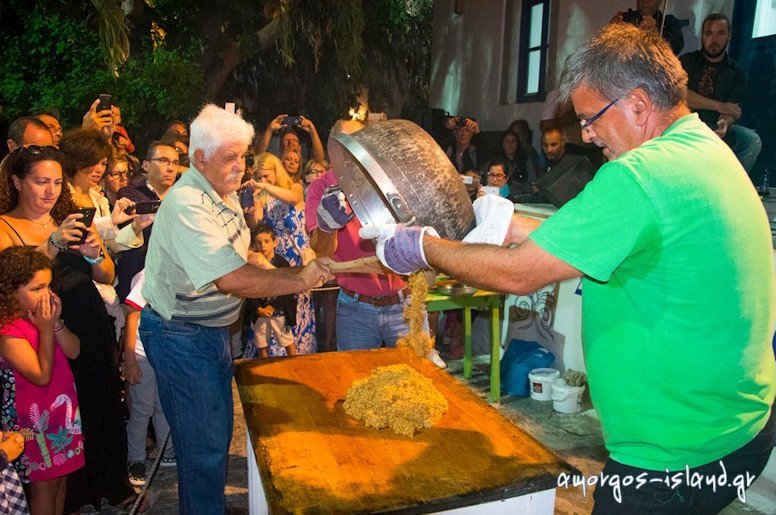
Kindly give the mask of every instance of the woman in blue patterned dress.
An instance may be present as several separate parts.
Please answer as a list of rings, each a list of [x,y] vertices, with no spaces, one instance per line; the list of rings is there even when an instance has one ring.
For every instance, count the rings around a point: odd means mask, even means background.
[[[291,266],[301,266],[316,257],[309,244],[309,238],[305,229],[303,187],[301,183],[293,183],[285,170],[281,161],[274,155],[266,152],[255,156],[253,171],[254,201],[255,208],[250,213],[246,213],[249,223],[252,214],[258,220],[262,220],[274,230],[278,239],[276,252],[288,261]],[[297,294],[297,322],[293,329],[295,343],[299,354],[307,354],[316,352],[315,321],[310,292]],[[270,356],[285,356],[285,350],[280,347],[273,337],[270,343]],[[257,353],[250,340],[245,352],[245,357],[254,357]]]

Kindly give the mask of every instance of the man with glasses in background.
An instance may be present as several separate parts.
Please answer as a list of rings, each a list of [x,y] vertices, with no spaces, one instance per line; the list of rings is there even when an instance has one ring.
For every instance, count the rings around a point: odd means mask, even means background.
[[[687,74],[662,37],[624,24],[610,24],[568,58],[559,85],[561,100],[570,99],[580,120],[584,139],[602,148],[608,160],[582,192],[536,228],[512,214],[511,206],[484,220],[465,240],[489,244],[463,244],[429,236],[423,227],[385,226],[363,228],[360,236],[377,240],[377,254],[386,265],[402,275],[430,267],[468,284],[489,290],[527,294],[554,282],[583,276],[583,345],[591,397],[602,426],[608,458],[595,491],[594,513],[717,513],[744,491],[733,483],[748,485],[763,471],[773,447],[776,368],[771,343],[776,306],[776,293],[770,229],[765,211],[747,175],[731,150],[687,105]],[[718,487],[686,478],[719,476],[729,478]]]
[[[146,180],[134,187],[130,186],[122,188],[118,193],[117,198],[120,199],[125,197],[135,202],[161,201],[175,182],[179,163],[179,157],[176,149],[157,140],[150,143],[146,153],[146,158],[142,163],[142,168],[147,175]],[[138,248],[125,251],[117,267],[118,283],[116,289],[122,302],[130,292],[132,278],[145,267],[145,259],[153,227],[153,223],[143,230],[144,236],[144,244]]]

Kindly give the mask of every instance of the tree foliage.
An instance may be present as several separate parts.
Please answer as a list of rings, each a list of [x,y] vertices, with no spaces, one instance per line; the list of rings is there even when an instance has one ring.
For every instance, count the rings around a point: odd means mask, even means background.
[[[68,123],[74,126],[99,92],[112,92],[122,106],[124,121],[133,133],[155,133],[167,119],[191,117],[205,101],[236,101],[249,118],[263,124],[280,112],[307,114],[323,133],[354,104],[357,91],[366,86],[372,111],[386,111],[390,116],[409,115],[414,108],[425,104],[428,92],[432,0],[236,0],[217,4],[209,0],[49,0],[31,3],[20,0],[0,0],[0,99],[5,120],[43,108],[58,108]]]
[[[29,12],[21,13],[17,19],[11,19],[6,12],[3,17],[3,29],[0,33],[0,97],[3,103],[3,117],[10,119],[41,109],[58,109],[67,120],[79,118],[94,97],[110,83],[110,76],[105,67],[96,34],[89,29],[86,23],[48,11],[37,5]]]

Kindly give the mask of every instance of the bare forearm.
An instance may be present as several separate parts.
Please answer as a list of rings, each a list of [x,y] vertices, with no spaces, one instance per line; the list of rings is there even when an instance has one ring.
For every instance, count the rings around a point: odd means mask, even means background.
[[[267,151],[271,139],[273,134],[273,130],[268,127],[264,132],[261,138],[257,140],[256,149],[256,155]]]
[[[470,285],[495,291],[523,294],[531,293],[552,282],[580,276],[579,271],[542,250],[529,239],[514,249],[508,249],[493,245],[465,244],[427,237],[424,240],[424,249],[427,260],[431,267]]]
[[[63,352],[68,359],[76,359],[80,354],[80,339],[65,326],[62,329],[56,332],[56,338]]]
[[[38,386],[46,386],[50,381],[53,368],[54,354],[54,344],[53,329],[39,330],[39,345],[37,355],[39,365],[39,369],[33,372],[35,378],[28,378],[32,382]]]
[[[721,110],[720,102],[701,95],[696,92],[688,90],[688,104],[690,108],[698,110],[696,109],[710,110],[720,112]]]
[[[247,264],[242,267],[216,280],[215,284],[220,291],[247,298],[254,298],[273,297],[301,292],[309,289],[315,285],[308,285],[300,274],[303,268],[284,268],[269,270],[264,270],[252,265]]]
[[[320,138],[318,134],[316,129],[313,128],[310,132],[312,146],[311,150],[312,158],[320,160],[325,160],[325,154],[323,146]]]
[[[303,193],[300,187],[300,192],[293,189],[287,189],[279,186],[268,184],[264,184],[264,190],[269,194],[285,203],[296,204],[302,200]]]
[[[104,258],[101,263],[91,265],[93,274],[93,279],[99,283],[108,284],[112,284],[115,276],[115,270],[114,263],[106,251],[103,248]]]
[[[134,363],[136,360],[135,352],[137,332],[140,316],[140,312],[133,309],[126,315],[124,331],[122,338],[122,345],[124,357],[124,361],[128,363]]]

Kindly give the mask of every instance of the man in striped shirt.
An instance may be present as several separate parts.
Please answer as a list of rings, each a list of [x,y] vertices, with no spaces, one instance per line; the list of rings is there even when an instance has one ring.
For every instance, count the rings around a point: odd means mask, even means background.
[[[247,263],[250,235],[236,194],[245,170],[245,155],[254,134],[253,128],[239,116],[208,104],[191,124],[189,152],[191,167],[167,194],[157,214],[146,260],[146,283],[141,293],[149,302],[142,312],[139,332],[151,364],[157,375],[159,394],[177,453],[180,513],[223,514],[227,458],[233,428],[233,409],[231,389],[232,372],[229,327],[238,317],[244,297],[270,297],[301,292],[324,283],[331,275],[325,262],[314,261],[303,268],[264,270]]]

